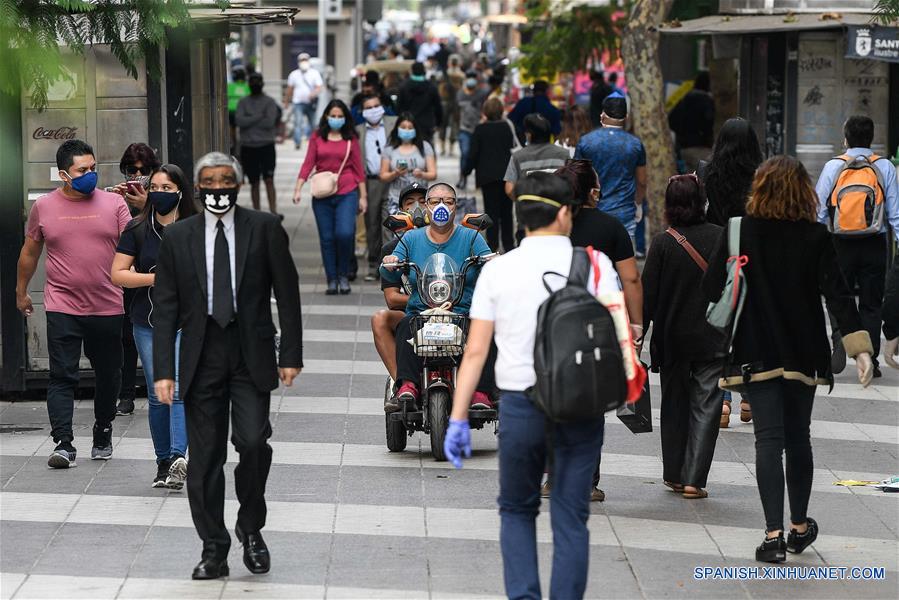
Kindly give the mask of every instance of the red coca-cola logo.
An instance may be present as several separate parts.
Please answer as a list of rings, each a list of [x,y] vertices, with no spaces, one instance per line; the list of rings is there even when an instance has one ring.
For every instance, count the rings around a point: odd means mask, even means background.
[[[35,129],[32,135],[33,139],[38,140],[42,139],[49,140],[68,140],[75,139],[78,128],[76,127],[67,127],[63,126],[56,129],[46,129],[42,127]]]

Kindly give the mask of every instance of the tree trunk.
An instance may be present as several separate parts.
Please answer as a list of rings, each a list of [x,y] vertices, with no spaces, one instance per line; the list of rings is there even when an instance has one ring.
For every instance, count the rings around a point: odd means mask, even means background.
[[[634,0],[632,11],[622,36],[622,53],[626,70],[628,91],[631,101],[631,111],[636,135],[640,138],[646,150],[648,187],[647,196],[649,207],[648,235],[653,235],[663,230],[664,197],[668,178],[676,172],[675,152],[665,110],[664,85],[658,58],[659,44],[659,25],[667,16],[675,0]]]

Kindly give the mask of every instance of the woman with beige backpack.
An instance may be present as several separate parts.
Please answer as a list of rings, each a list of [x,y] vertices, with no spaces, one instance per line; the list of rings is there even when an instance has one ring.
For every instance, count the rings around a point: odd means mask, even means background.
[[[317,130],[310,139],[305,159],[300,171],[293,197],[295,205],[301,201],[303,187],[307,180],[310,184],[313,210],[318,230],[323,263],[327,279],[326,295],[349,294],[351,290],[348,278],[352,264],[357,213],[364,213],[367,207],[366,179],[361,159],[361,151],[349,109],[344,102],[335,99],[329,102],[322,114]]]

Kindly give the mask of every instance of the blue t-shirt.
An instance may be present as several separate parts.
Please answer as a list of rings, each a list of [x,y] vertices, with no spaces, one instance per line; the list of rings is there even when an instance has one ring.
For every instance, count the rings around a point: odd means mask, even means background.
[[[591,161],[599,177],[601,188],[601,197],[597,208],[606,212],[611,212],[621,209],[635,209],[636,183],[635,168],[646,165],[646,156],[642,142],[636,137],[620,128],[602,127],[589,133],[581,138],[576,148],[575,159],[587,159]]]
[[[485,255],[492,252],[483,237],[474,230],[457,225],[448,242],[441,244],[434,243],[427,235],[427,228],[421,228],[409,231],[403,238],[403,243],[398,244],[392,253],[402,261],[408,258],[422,269],[433,254],[442,253],[451,257],[460,271],[465,260],[472,255]],[[464,292],[460,301],[452,310],[458,314],[468,314],[474,289],[480,269],[470,269],[466,278]],[[422,300],[417,288],[417,278],[414,270],[410,270],[409,279],[413,290],[406,307],[406,314],[417,314],[429,308]],[[400,280],[400,270],[389,270],[382,266],[380,270],[383,278],[389,281]]]

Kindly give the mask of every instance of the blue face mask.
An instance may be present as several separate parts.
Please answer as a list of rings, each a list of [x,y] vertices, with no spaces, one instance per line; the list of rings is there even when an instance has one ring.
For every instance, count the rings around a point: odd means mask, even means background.
[[[418,82],[422,82],[426,80],[426,76],[424,75],[410,75],[410,80]]]
[[[329,126],[333,130],[340,130],[344,125],[346,121],[344,117],[328,117],[327,121]]]
[[[397,135],[401,141],[413,141],[416,136],[416,129],[397,129]]]
[[[90,171],[76,178],[72,178],[70,185],[74,191],[87,195],[90,194],[95,190],[98,180],[98,175],[96,171]]]

